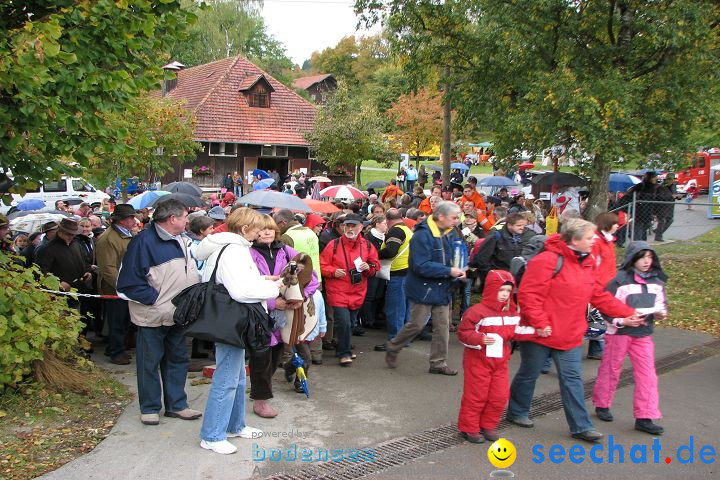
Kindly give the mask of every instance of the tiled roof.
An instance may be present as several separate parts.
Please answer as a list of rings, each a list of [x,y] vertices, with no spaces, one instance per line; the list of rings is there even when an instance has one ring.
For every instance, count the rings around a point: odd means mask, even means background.
[[[177,85],[165,98],[185,101],[184,107],[194,112],[196,119],[195,140],[202,141],[259,144],[296,145],[309,146],[303,135],[313,128],[317,108],[242,56],[237,56],[179,71],[177,75]],[[250,107],[245,96],[239,89],[247,88],[259,80],[262,75],[273,89],[270,108]]]
[[[306,89],[315,84],[321,82],[326,79],[333,76],[331,74],[321,74],[317,75],[298,78],[294,80],[293,85],[296,89]]]

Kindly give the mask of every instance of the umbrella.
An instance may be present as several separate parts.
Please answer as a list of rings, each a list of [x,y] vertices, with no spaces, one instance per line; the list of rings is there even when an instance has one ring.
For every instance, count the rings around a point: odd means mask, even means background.
[[[158,190],[152,191],[146,191],[130,199],[128,202],[131,205],[137,210],[139,210],[147,207],[159,198],[166,195],[170,195],[171,193],[166,191]]]
[[[309,178],[310,181],[314,181],[322,183],[332,183],[332,180],[324,176],[316,176]]]
[[[587,182],[579,176],[573,174],[562,172],[549,172],[535,177],[531,180],[532,184],[550,186],[550,185],[573,186],[581,186],[586,185]]]
[[[181,181],[182,182],[173,182],[165,186],[163,190],[172,193],[179,193],[191,195],[199,197],[204,193],[200,187],[193,183]]]
[[[365,196],[361,191],[356,188],[349,185],[338,185],[328,187],[320,191],[321,197],[326,197],[342,199],[353,200],[364,198]]]
[[[482,179],[478,182],[478,186],[514,186],[518,184],[515,181],[507,177],[501,176],[489,176],[491,177],[486,177]]]
[[[255,177],[259,177],[262,179],[266,179],[271,178],[270,174],[267,171],[259,169],[254,169],[251,174]]]
[[[80,197],[67,197],[62,199],[62,201],[69,205],[78,205],[85,202],[86,200]]]
[[[18,214],[10,220],[10,225],[12,230],[30,233],[40,230],[41,226],[46,223],[52,221],[60,222],[64,218],[68,217],[70,215],[64,212],[56,213],[54,212],[17,212]]]
[[[613,193],[620,192],[626,192],[628,188],[636,184],[641,183],[641,180],[634,176],[623,173],[613,173],[609,175],[608,186],[608,190]]]
[[[436,165],[430,164],[425,166],[426,168],[434,171],[442,171],[442,167]]]
[[[463,163],[457,162],[455,162],[450,164],[451,169],[457,169],[465,171],[465,170],[469,170],[469,167]]]
[[[333,213],[341,210],[333,204],[327,201],[315,200],[310,198],[306,198],[301,200],[314,212],[319,213]]]
[[[312,212],[311,208],[298,197],[275,191],[267,190],[258,190],[245,195],[237,200],[236,203],[263,207],[267,207],[293,210],[307,212]]]
[[[377,180],[367,184],[366,188],[384,188],[390,185],[390,183],[386,181],[382,180]]]
[[[73,216],[72,214],[64,211],[56,210],[51,210],[47,211],[16,211],[8,215],[8,219],[10,220],[31,215],[49,214],[54,215],[61,215],[65,217]]]
[[[156,208],[161,203],[171,199],[178,200],[187,208],[198,207],[207,207],[206,203],[198,196],[188,194],[184,193],[172,193],[172,194],[161,196],[156,198],[150,202],[146,206]]]
[[[529,162],[524,162],[520,164],[519,164],[518,168],[521,170],[525,170],[534,168],[535,166],[533,163]]]
[[[274,183],[275,185],[275,180],[271,178],[266,178],[264,179],[259,181],[253,184],[253,190],[264,190],[270,188]]]
[[[39,199],[28,199],[20,202],[16,205],[16,209],[20,211],[30,211],[39,210],[46,207],[45,202]]]

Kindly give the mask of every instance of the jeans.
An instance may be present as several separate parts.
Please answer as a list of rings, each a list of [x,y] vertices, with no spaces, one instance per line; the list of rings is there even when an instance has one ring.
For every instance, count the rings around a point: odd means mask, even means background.
[[[104,300],[104,305],[106,318],[109,330],[108,335],[108,346],[105,352],[112,358],[125,353],[126,338],[130,324],[130,317],[128,305],[128,301],[119,299],[114,299],[110,300]]]
[[[337,344],[336,351],[336,358],[350,357],[352,355],[351,346],[351,332],[354,325],[356,324],[358,311],[356,310],[351,310],[346,307],[333,307],[334,315],[334,327]]]
[[[161,399],[164,395],[164,406],[166,411],[176,412],[188,408],[187,397],[185,390],[185,385],[189,364],[189,358],[185,339],[179,326],[163,326],[159,327],[138,327],[136,346],[138,397],[141,414],[158,414],[163,405]],[[158,376],[158,367],[160,372]]]
[[[394,338],[403,326],[408,322],[410,313],[410,302],[408,298],[404,293],[406,276],[402,275],[391,276],[388,285],[388,293],[385,298],[385,308],[387,321],[388,339]]]
[[[216,369],[213,375],[200,434],[201,439],[212,442],[226,440],[228,432],[233,433],[240,432],[245,426],[245,388],[246,382],[245,353],[244,349],[225,344],[215,343],[215,349]]]
[[[233,189],[234,195],[237,199],[238,198],[241,196],[242,196],[242,186],[240,185],[236,185]]]
[[[466,310],[470,307],[471,303],[471,292],[473,281],[471,278],[466,281],[460,283],[460,317],[462,317]]]
[[[600,339],[601,340],[589,340],[588,356],[603,356],[604,344],[605,344],[604,340]]]
[[[407,180],[407,190],[404,191],[407,193],[412,194],[416,181],[417,180]]]
[[[594,430],[594,426],[590,418],[585,405],[582,377],[582,365],[581,360],[583,347],[581,346],[566,351],[554,349],[532,342],[521,342],[521,364],[512,382],[510,402],[508,408],[508,415],[517,418],[528,417],[537,379],[544,362],[549,354],[555,362],[559,379],[561,397],[566,418],[572,434]]]

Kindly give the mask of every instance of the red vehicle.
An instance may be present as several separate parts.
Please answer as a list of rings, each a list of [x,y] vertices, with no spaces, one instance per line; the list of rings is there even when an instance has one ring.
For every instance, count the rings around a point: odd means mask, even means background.
[[[685,169],[675,173],[678,193],[685,193],[690,184],[694,184],[700,191],[704,193],[708,192],[710,184],[710,167],[720,164],[720,148],[712,148],[705,151],[698,152],[692,155],[690,161],[690,165]]]

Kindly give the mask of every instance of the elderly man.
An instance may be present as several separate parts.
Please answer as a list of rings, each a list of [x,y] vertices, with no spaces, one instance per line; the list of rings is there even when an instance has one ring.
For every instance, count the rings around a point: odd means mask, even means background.
[[[442,191],[442,187],[440,185],[436,185],[431,188],[431,193],[430,197],[423,199],[418,207],[419,210],[429,215],[432,213],[431,200],[434,197],[441,198]]]
[[[136,349],[137,359],[138,394],[142,423],[146,425],[158,425],[164,399],[165,416],[193,420],[202,416],[201,412],[188,408],[187,396],[184,388],[189,365],[189,357],[181,327],[174,324],[172,298],[185,288],[198,282],[199,278],[196,266],[182,237],[187,221],[188,213],[186,208],[180,201],[172,199],[160,203],[155,210],[152,223],[130,241],[118,276],[117,287],[118,294],[129,302],[130,319],[138,328]]]
[[[98,292],[103,295],[118,295],[116,290],[118,274],[125,253],[132,237],[131,231],[135,224],[135,211],[131,204],[118,204],[110,217],[111,226],[97,241],[96,254],[99,273],[98,278]],[[122,299],[109,299],[104,301],[104,310],[109,329],[108,344],[106,351],[111,363],[119,365],[125,365],[130,363],[131,357],[125,350],[127,332],[130,325],[130,315],[127,301]]]
[[[432,215],[416,227],[410,243],[410,251],[405,282],[405,293],[410,301],[410,320],[402,328],[395,337],[386,344],[386,362],[389,368],[396,368],[398,354],[403,347],[421,332],[429,316],[432,315],[433,327],[429,373],[455,376],[458,372],[446,364],[449,338],[449,329],[452,281],[466,278],[465,270],[451,265],[453,241],[458,238],[454,228],[459,223],[460,207],[453,202],[441,201],[434,209]]]

